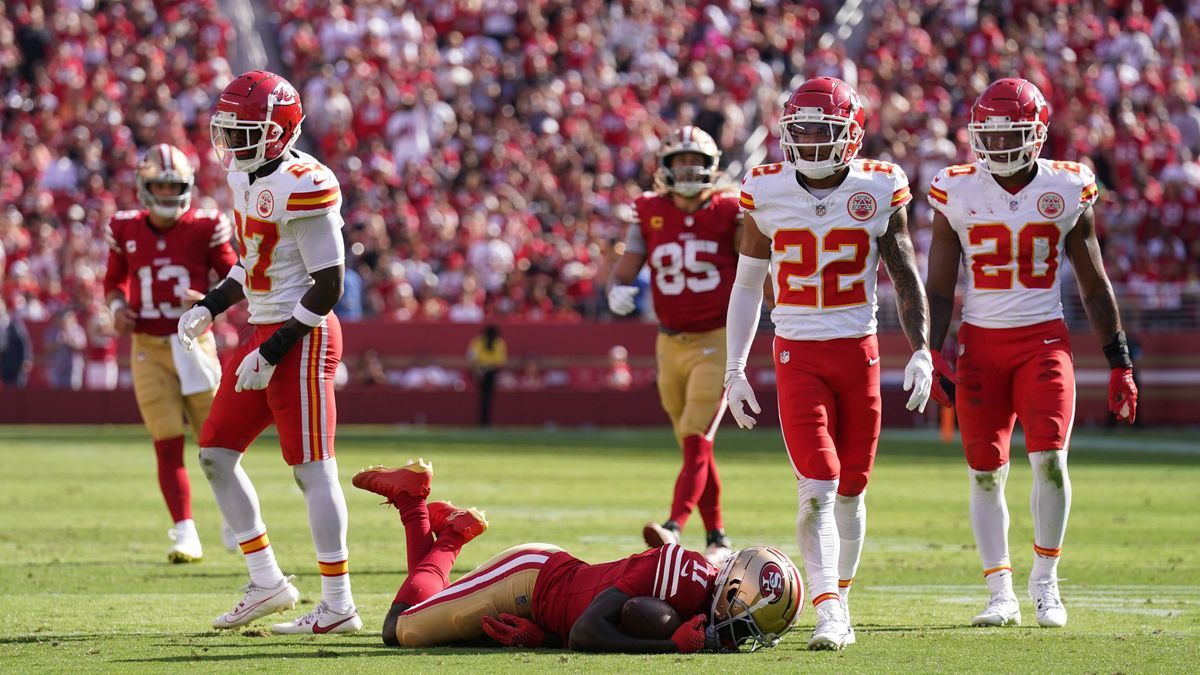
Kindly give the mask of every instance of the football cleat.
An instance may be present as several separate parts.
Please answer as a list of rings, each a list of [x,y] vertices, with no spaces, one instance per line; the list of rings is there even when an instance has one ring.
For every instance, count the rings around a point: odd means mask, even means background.
[[[971,621],[973,626],[1014,626],[1022,624],[1019,604],[1015,596],[1007,592],[993,594],[984,610]]]
[[[463,545],[485,532],[488,526],[484,512],[474,508],[462,509],[443,501],[427,503],[431,529],[435,536],[440,537],[448,531],[456,531],[463,538]]]
[[[224,547],[229,553],[235,553],[239,551],[240,547],[235,533],[232,528],[227,522],[223,522],[221,530],[221,540]]]
[[[200,562],[203,556],[202,548],[198,533],[193,525],[189,527],[176,527],[169,529],[167,535],[174,542],[168,552],[168,560],[172,563],[181,563]]]
[[[1034,603],[1038,624],[1044,627],[1064,627],[1067,622],[1067,613],[1059,593],[1057,579],[1052,578],[1044,579],[1031,579],[1028,588],[1030,596]]]
[[[356,487],[384,497],[387,503],[394,505],[403,497],[415,497],[423,499],[429,495],[431,487],[432,463],[420,458],[415,461],[411,460],[403,467],[393,469],[377,465],[359,471],[352,479],[352,484]]]
[[[839,601],[829,600],[818,605],[816,609],[817,615],[816,625],[806,647],[811,651],[836,651],[851,643],[853,633],[847,614]]]
[[[272,588],[265,588],[258,586],[252,582],[243,587],[244,597],[232,610],[215,618],[212,623],[213,627],[219,629],[228,629],[243,626],[261,617],[293,608],[300,597],[299,591],[292,583],[294,576],[288,576],[278,585]]]
[[[722,529],[708,531],[706,539],[707,547],[704,556],[707,561],[712,565],[719,568],[733,553],[731,546],[731,541]]]
[[[656,548],[670,544],[679,544],[680,536],[678,529],[666,527],[654,522],[650,522],[645,525],[643,529],[643,535],[646,545],[651,549]]]
[[[363,623],[353,606],[343,613],[333,612],[322,600],[314,610],[292,621],[274,624],[270,629],[277,634],[316,634],[339,633],[354,633],[362,628]]]

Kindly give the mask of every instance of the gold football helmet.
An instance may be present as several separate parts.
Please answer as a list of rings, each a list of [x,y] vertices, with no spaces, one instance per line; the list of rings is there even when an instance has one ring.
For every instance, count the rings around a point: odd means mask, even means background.
[[[663,143],[659,156],[659,166],[656,176],[656,182],[664,188],[685,197],[695,197],[705,190],[715,186],[718,175],[718,166],[721,153],[716,143],[710,135],[698,127],[687,125],[674,130]],[[675,156],[691,152],[703,157],[702,163],[672,169],[672,161]]]
[[[162,218],[176,219],[183,215],[191,206],[191,191],[194,184],[194,171],[186,155],[178,147],[162,143],[153,146],[147,151],[137,169],[138,200],[154,214]],[[165,184],[177,186],[173,194],[168,195],[158,194],[152,191],[151,186],[156,184]]]
[[[763,647],[773,647],[792,626],[801,610],[804,594],[800,572],[786,555],[771,547],[757,546],[740,550],[730,557],[721,568],[714,583],[716,588],[708,624],[722,647],[735,648],[748,641],[754,641],[750,651]]]

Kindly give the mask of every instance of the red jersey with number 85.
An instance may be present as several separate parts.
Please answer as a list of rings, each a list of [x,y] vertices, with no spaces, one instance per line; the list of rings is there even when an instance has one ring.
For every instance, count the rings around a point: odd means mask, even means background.
[[[706,332],[725,326],[728,302],[737,266],[736,233],[740,223],[738,201],[735,194],[716,193],[697,211],[689,214],[678,208],[669,195],[645,193],[635,201],[636,225],[652,275],[651,286],[655,310],[662,327],[674,332]]]
[[[152,227],[146,210],[119,211],[106,226],[104,236],[110,251],[104,286],[106,295],[119,290],[137,316],[135,332],[158,336],[173,335],[176,331],[178,318],[195,303],[188,300],[188,290],[205,293],[210,286],[210,269],[223,278],[238,259],[231,245],[231,229],[229,221],[217,210],[191,209],[183,214],[172,227],[161,231]]]
[[[1013,195],[1000,186],[992,176],[974,164],[946,167],[932,180],[928,202],[945,217],[959,238],[962,247],[967,281],[962,321],[983,328],[1015,328],[1063,318],[1060,279],[1065,238],[1082,213],[1096,201],[1098,191],[1093,171],[1080,163],[1037,159],[1037,172],[1032,182]]]

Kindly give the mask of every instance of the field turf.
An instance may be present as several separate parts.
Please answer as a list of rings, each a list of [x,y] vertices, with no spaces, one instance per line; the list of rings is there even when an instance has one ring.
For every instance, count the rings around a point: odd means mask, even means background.
[[[983,630],[966,625],[986,599],[967,515],[967,476],[959,445],[941,443],[926,434],[885,430],[868,497],[868,540],[851,603],[860,642],[840,654],[802,651],[815,616],[809,605],[779,648],[752,654],[654,657],[456,648],[399,651],[380,644],[380,622],[405,571],[402,531],[396,513],[349,485],[354,470],[373,463],[396,464],[419,454],[435,462],[433,497],[486,508],[492,528],[463,551],[456,576],[511,544],[533,541],[555,542],[588,561],[610,560],[639,550],[642,523],[664,517],[679,460],[668,431],[475,431],[420,429],[343,428],[337,449],[350,512],[351,576],[366,629],[355,636],[279,637],[266,633],[267,620],[235,633],[210,630],[210,619],[233,605],[246,578],[241,558],[221,549],[215,504],[188,448],[197,517],[207,557],[195,566],[166,564],[168,518],[156,485],[151,447],[140,428],[8,428],[0,433],[0,671],[249,671],[305,672],[433,671],[746,672],[825,670],[840,672],[1179,672],[1200,670],[1200,446],[1195,433],[1078,433],[1071,458],[1074,504],[1060,575],[1071,622],[1065,629],[1039,629],[1024,589],[1031,553],[1028,462],[1014,461],[1008,487],[1013,555],[1025,627]],[[724,481],[727,527],[736,544],[767,543],[796,556],[794,483],[777,432],[723,429],[716,443]],[[250,449],[245,464],[257,486],[272,541],[284,572],[297,574],[306,612],[320,593],[302,497],[270,436]],[[698,549],[703,544],[698,518],[684,542]]]

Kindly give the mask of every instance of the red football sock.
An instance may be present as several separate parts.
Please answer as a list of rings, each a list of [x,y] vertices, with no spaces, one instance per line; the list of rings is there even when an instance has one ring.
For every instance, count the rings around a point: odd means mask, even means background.
[[[463,546],[462,536],[455,532],[448,532],[436,540],[423,561],[411,568],[408,576],[399,589],[392,604],[402,603],[416,605],[442,590],[448,585],[449,574]]]
[[[670,515],[670,519],[678,524],[682,530],[705,489],[709,474],[709,465],[712,460],[712,442],[699,435],[692,435],[684,438],[682,443],[683,457],[683,464],[676,483]]]
[[[707,441],[709,449],[709,455],[707,481],[698,503],[699,510],[707,532],[723,529],[723,522],[720,503],[721,485],[720,479],[715,458],[712,454],[712,441]]]
[[[191,519],[192,515],[190,499],[191,495],[190,482],[184,464],[183,456],[184,446],[184,436],[153,441],[157,458],[157,469],[160,488],[169,511],[174,522]]]
[[[434,540],[425,498],[412,497],[408,500],[395,503],[400,515],[405,532],[407,561],[407,569],[410,575],[429,553],[434,544]]]

